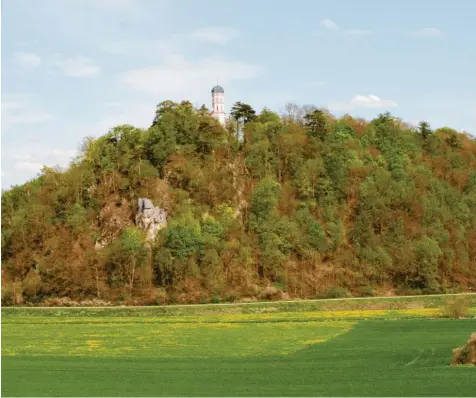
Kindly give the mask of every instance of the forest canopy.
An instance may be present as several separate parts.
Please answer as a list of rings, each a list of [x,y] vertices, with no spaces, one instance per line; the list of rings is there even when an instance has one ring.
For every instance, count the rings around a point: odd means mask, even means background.
[[[128,125],[117,126],[98,139],[86,138],[79,153],[67,170],[45,167],[36,179],[2,192],[2,305],[53,303],[64,298],[77,301],[99,299],[112,303],[158,304],[165,303],[195,303],[263,299],[362,296],[380,294],[414,294],[464,291],[476,288],[476,139],[447,127],[434,129],[424,121],[415,128],[386,112],[369,121],[346,115],[338,118],[317,107],[288,104],[285,116],[265,109],[258,113],[249,104],[237,103],[232,109],[232,119],[222,127],[204,106],[197,109],[188,101],[160,103],[148,130]],[[137,222],[137,199],[146,198],[167,215],[167,223],[151,241]],[[243,139],[238,140],[237,129],[243,132]]]

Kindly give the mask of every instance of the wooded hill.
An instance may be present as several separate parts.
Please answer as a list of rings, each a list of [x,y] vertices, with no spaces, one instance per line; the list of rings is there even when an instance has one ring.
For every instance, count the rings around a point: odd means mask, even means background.
[[[357,296],[380,294],[410,294],[463,291],[476,288],[476,139],[447,127],[433,131],[425,121],[415,129],[386,112],[369,122],[346,115],[340,119],[311,106],[301,108],[288,103],[286,116],[265,110],[258,114],[247,104],[236,103],[231,112],[234,120],[224,129],[204,107],[196,109],[188,102],[176,103],[168,101],[159,104],[151,127],[145,130],[128,125],[118,126],[99,139],[86,138],[80,154],[65,171],[46,167],[36,179],[2,192],[2,305],[53,303],[99,299],[110,303],[142,304],[219,302],[239,300]],[[166,216],[166,226],[157,232],[155,239],[148,238],[136,206],[139,198],[150,199],[157,210]],[[236,139],[236,119],[244,132],[244,142]]]

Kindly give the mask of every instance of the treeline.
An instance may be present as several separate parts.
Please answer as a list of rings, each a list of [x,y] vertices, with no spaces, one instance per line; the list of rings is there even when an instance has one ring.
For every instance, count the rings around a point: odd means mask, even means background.
[[[453,292],[476,288],[476,139],[446,127],[434,130],[424,121],[416,129],[387,113],[368,121],[347,116],[338,119],[322,109],[287,105],[287,114],[281,116],[266,109],[258,114],[248,104],[236,103],[232,110],[232,119],[224,129],[204,106],[198,110],[186,101],[179,103],[168,101],[159,104],[151,128],[144,130],[128,125],[118,126],[99,139],[85,139],[81,152],[66,171],[45,167],[37,178],[2,193],[2,305],[50,303],[66,298],[78,301],[96,299],[117,303],[145,304],[291,298],[334,297],[357,295]],[[167,227],[159,231],[154,242],[145,241],[145,232],[135,224],[137,198],[147,198],[168,213]],[[244,140],[237,140],[237,129],[243,133]],[[107,242],[98,248],[98,241]]]

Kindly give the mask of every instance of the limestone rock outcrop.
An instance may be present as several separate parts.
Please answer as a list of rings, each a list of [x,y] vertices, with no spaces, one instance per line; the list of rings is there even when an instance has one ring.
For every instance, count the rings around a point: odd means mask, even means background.
[[[150,242],[155,240],[158,232],[159,231],[167,226],[167,211],[159,207],[155,207],[150,199],[144,198],[139,198],[138,201],[137,210],[135,218],[136,225],[140,228],[146,231],[146,240]]]

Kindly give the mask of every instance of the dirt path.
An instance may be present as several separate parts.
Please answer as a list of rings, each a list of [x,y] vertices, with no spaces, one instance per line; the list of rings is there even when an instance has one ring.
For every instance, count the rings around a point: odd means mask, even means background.
[[[119,308],[159,308],[163,307],[172,308],[201,307],[199,308],[229,307],[248,306],[268,304],[271,305],[275,304],[298,303],[332,302],[339,301],[344,302],[349,301],[366,300],[370,301],[391,300],[402,300],[412,298],[429,299],[433,297],[476,296],[476,293],[457,293],[455,294],[445,294],[423,295],[397,296],[364,297],[342,298],[318,299],[297,300],[275,301],[260,301],[241,303],[229,303],[207,304],[174,304],[168,305],[134,306],[121,305],[119,306],[76,306],[66,307],[64,308],[88,309]],[[62,308],[64,307],[48,307],[40,306],[38,307],[27,307],[25,308],[46,309]]]

